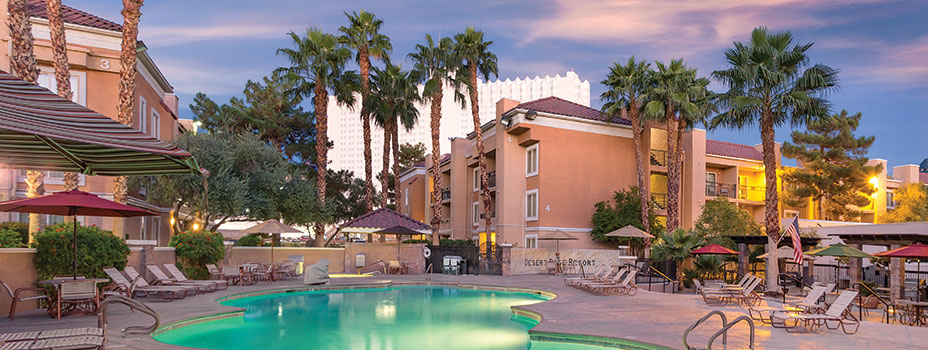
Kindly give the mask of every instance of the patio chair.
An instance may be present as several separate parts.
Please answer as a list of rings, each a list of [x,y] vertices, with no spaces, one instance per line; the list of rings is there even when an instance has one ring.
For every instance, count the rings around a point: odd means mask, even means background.
[[[717,306],[725,304],[730,294],[719,289],[709,289],[703,286],[699,280],[694,278],[693,281],[696,288],[697,293],[701,295],[705,303],[710,306]]]
[[[827,293],[829,293],[833,291],[836,285],[834,283],[824,284],[824,290],[815,298],[811,300],[808,296],[801,302],[794,305],[797,307],[802,308],[808,311],[818,310],[820,312],[824,312],[825,310],[824,306],[816,302]],[[812,294],[811,290],[809,294]]]
[[[550,275],[555,275],[557,272],[557,263],[554,261],[549,260],[545,262],[545,265],[546,273]]]
[[[823,325],[827,328],[834,330],[840,327],[845,334],[855,334],[859,328],[860,322],[849,310],[859,291],[849,290],[844,290],[839,296],[829,307],[824,314],[816,314],[793,312],[776,312],[771,315],[771,321],[775,322],[779,321],[788,332],[793,332],[801,325],[809,331]],[[787,324],[788,319],[796,322],[791,326]],[[848,331],[848,325],[854,325],[854,330]],[[837,322],[837,326],[831,327],[829,322]]]
[[[141,293],[151,301],[170,301],[178,299],[184,299],[187,295],[188,288],[169,286],[148,286],[146,282],[143,287],[143,278],[136,278],[133,282],[129,282],[122,274],[114,268],[111,267],[102,269],[114,282],[117,290],[123,295],[132,298]],[[157,299],[152,297],[157,295]]]
[[[18,288],[14,291],[9,285],[2,281],[0,282],[11,299],[11,303],[9,315],[11,322],[14,318],[17,304],[22,302],[26,302],[35,300],[37,304],[42,300],[49,301],[47,292],[44,288],[34,287],[28,287]],[[27,296],[21,296],[22,293],[36,293],[35,295]]]
[[[155,276],[155,281],[160,285],[183,286],[195,286],[198,293],[203,293],[215,291],[217,288],[217,281],[180,281],[174,278],[168,276],[156,265],[146,265],[146,269],[153,275]]]
[[[167,263],[162,265],[171,275],[169,278],[180,284],[198,284],[207,286],[207,289],[218,290],[223,290],[228,288],[229,282],[224,280],[192,280],[187,278],[174,264]],[[147,267],[151,272],[158,271],[158,273],[167,277],[156,265],[148,265],[151,267]]]
[[[215,274],[220,277],[220,279],[227,281],[231,284],[242,284],[242,275],[241,270],[238,266],[228,265],[223,265],[221,269],[215,267],[217,266],[209,264],[205,266],[210,270],[211,275]]]
[[[123,271],[130,280],[137,280],[137,286],[142,287],[148,287],[154,285],[148,283],[146,279],[142,276],[131,266],[126,266]],[[204,289],[200,288],[200,286],[188,285],[181,285],[163,284],[160,286],[167,286],[186,289],[188,292],[192,292],[195,294],[200,294],[205,293]]]
[[[576,281],[573,286],[574,287],[580,289],[586,290],[587,286],[595,284],[616,283],[628,272],[628,267],[623,267],[614,273],[608,272],[601,277],[596,279],[581,281]]]
[[[91,314],[95,313],[99,302],[96,286],[94,281],[77,279],[78,280],[63,280],[57,289],[56,312],[56,319],[60,320],[63,306],[72,306],[82,309],[86,312]]]
[[[634,283],[633,279],[637,276],[638,269],[633,269],[624,275],[617,274],[615,278],[610,282],[593,284],[587,284],[585,287],[588,292],[598,295],[605,295],[613,291],[616,294],[622,294],[633,295],[637,293],[637,287]]]
[[[754,305],[759,303],[763,298],[754,291],[763,279],[755,278],[747,287],[740,290],[736,292],[729,292],[731,295],[730,299],[736,301],[740,304],[749,305]]]
[[[752,319],[760,321],[765,324],[770,324],[777,328],[777,325],[772,323],[771,317],[774,312],[804,312],[811,313],[817,306],[816,302],[820,298],[828,291],[829,287],[824,285],[815,285],[812,289],[802,301],[793,305],[785,304],[778,307],[759,307],[752,305],[748,307],[749,315]],[[767,317],[763,316],[767,313]]]
[[[565,285],[569,286],[573,286],[577,281],[585,281],[594,280],[602,275],[602,274],[607,272],[605,265],[601,265],[595,269],[593,273],[584,277],[569,278],[565,278],[564,281]]]

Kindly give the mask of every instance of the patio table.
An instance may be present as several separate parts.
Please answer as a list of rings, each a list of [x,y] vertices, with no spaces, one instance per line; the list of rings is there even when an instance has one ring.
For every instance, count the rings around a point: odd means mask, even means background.
[[[57,304],[59,301],[57,297],[59,295],[58,290],[63,282],[70,281],[75,281],[71,278],[65,278],[61,279],[44,280],[36,282],[39,285],[52,286],[55,290],[55,298],[49,302],[48,312],[50,316],[54,316],[52,313],[53,310],[57,310]],[[76,280],[85,281],[92,281],[95,285],[101,283],[105,283],[111,280],[107,278],[93,278],[87,279],[80,277]],[[77,308],[72,306],[72,307],[62,314],[65,315],[73,313]]]
[[[896,304],[902,305],[906,305],[913,306],[916,310],[916,316],[913,325],[921,326],[925,326],[926,324],[924,312],[924,308],[928,308],[928,302],[918,302],[906,300],[899,300]]]

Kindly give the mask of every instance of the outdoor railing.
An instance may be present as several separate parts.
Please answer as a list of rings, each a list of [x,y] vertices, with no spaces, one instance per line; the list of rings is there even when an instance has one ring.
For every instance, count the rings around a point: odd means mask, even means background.
[[[652,193],[651,196],[653,201],[658,209],[665,210],[666,210],[667,202],[667,194],[663,193]]]
[[[650,149],[650,164],[654,166],[660,166],[665,167],[667,164],[667,150]]]
[[[480,219],[484,219],[486,218],[485,213],[480,213]],[[489,214],[491,214],[491,218],[495,218],[496,216],[496,212],[494,211]]]
[[[671,294],[676,293],[678,286],[679,282],[672,279],[653,266],[649,265],[649,269],[655,273],[649,273],[644,276],[648,278],[648,290],[651,291],[652,279],[653,277],[657,277],[662,286],[662,292],[666,292],[666,287],[669,285],[671,288]]]
[[[875,296],[880,303],[883,304],[884,308],[885,322],[890,324],[890,314],[895,312],[895,306],[884,299],[880,296],[871,288],[861,281],[856,281],[852,287],[857,287],[858,293],[858,301],[859,315],[858,320],[863,320],[862,315],[864,306],[863,295],[863,290],[866,290],[870,292],[870,295]]]

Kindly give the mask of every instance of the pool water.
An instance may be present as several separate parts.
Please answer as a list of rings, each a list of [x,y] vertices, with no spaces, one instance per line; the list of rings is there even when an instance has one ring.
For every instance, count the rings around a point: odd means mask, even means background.
[[[155,339],[161,342],[190,347],[210,349],[339,349],[388,350],[426,349],[574,350],[603,348],[574,344],[531,342],[527,331],[535,325],[536,321],[512,315],[511,306],[538,303],[547,299],[543,296],[526,293],[472,290],[446,287],[404,286],[391,288],[281,293],[230,300],[221,304],[245,309],[243,317],[233,317],[190,325],[156,335]]]

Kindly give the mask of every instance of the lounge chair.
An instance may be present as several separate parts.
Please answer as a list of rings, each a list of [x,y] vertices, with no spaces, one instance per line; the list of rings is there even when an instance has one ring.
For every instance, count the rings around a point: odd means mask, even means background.
[[[11,322],[14,318],[17,304],[22,302],[26,302],[35,300],[38,304],[41,300],[49,301],[47,292],[44,288],[34,287],[28,287],[18,288],[14,291],[11,287],[4,282],[0,281],[0,285],[2,285],[11,299],[11,303],[9,315]],[[24,293],[35,293],[35,295],[27,296],[20,296]]]
[[[755,292],[756,287],[757,287],[763,279],[755,278],[747,287],[740,290],[736,292],[731,292],[731,300],[736,300],[739,304],[750,305],[754,305],[758,303],[762,300],[762,297]]]
[[[123,271],[130,280],[137,280],[137,287],[148,287],[153,286],[148,283],[146,279],[142,276],[131,266],[126,266]],[[205,293],[205,288],[201,288],[201,286],[187,285],[160,285],[163,286],[168,286],[178,288],[182,288],[186,289],[188,293],[193,292],[194,294],[198,294]]]
[[[63,338],[81,336],[104,336],[104,332],[102,328],[93,327],[93,328],[88,327],[86,328],[79,328],[61,329],[41,331],[33,331],[10,333],[0,333],[0,341],[7,342],[13,342],[33,340],[38,340],[56,338]]]
[[[636,268],[623,275],[619,274],[616,275],[611,282],[603,283],[589,284],[585,285],[585,288],[588,292],[599,295],[604,295],[613,292],[616,294],[623,293],[621,294],[634,295],[637,291],[637,287],[633,281],[637,274],[638,270]]]
[[[156,265],[146,265],[146,269],[150,272],[160,281],[168,281],[168,285],[188,285],[197,286],[199,291],[210,292],[218,290],[221,286],[223,290],[228,287],[228,282],[223,280],[187,280],[185,276],[181,273],[180,275],[183,279],[176,277],[170,277]]]
[[[628,271],[628,267],[624,267],[616,271],[614,275],[608,272],[599,278],[589,280],[581,281],[576,281],[573,286],[573,287],[586,290],[587,285],[600,284],[604,284],[608,283],[613,284],[618,282]]]
[[[793,332],[801,325],[809,331],[823,325],[829,329],[837,329],[840,327],[845,334],[855,334],[859,327],[860,322],[849,310],[859,291],[849,290],[844,290],[839,296],[829,307],[824,314],[815,314],[796,312],[776,312],[771,315],[771,322],[778,323],[789,332]],[[854,325],[853,331],[848,331],[847,325]],[[839,322],[835,327],[831,327],[829,322]],[[796,322],[791,326],[786,321],[793,320]]]
[[[825,311],[825,307],[822,305],[817,303],[818,300],[827,293],[829,293],[833,291],[836,285],[834,283],[824,284],[824,290],[816,298],[812,299],[808,298],[808,296],[801,302],[794,305],[797,307],[802,308],[808,311],[818,310],[820,314]],[[812,294],[811,290],[809,294]]]
[[[170,286],[141,286],[142,278],[136,278],[133,282],[129,282],[121,273],[114,268],[111,267],[102,269],[112,279],[115,284],[117,289],[124,295],[130,298],[134,297],[140,293],[144,294],[150,301],[171,301],[177,299],[184,299],[187,295],[187,288]],[[157,295],[157,299],[152,297]]]
[[[719,289],[710,289],[703,286],[699,280],[694,278],[693,281],[696,288],[697,293],[701,295],[705,303],[710,306],[717,306],[725,304],[730,296],[730,293],[725,292]]]
[[[584,277],[569,278],[565,278],[564,281],[565,285],[569,286],[573,286],[576,282],[581,281],[585,281],[594,280],[601,276],[602,274],[607,273],[605,265],[599,265],[593,273]]]
[[[106,338],[102,336],[72,336],[70,337],[52,338],[36,340],[14,341],[0,341],[0,350],[50,350],[59,349],[63,350],[84,349],[102,349]]]
[[[831,288],[824,285],[815,285],[812,289],[802,301],[793,305],[785,304],[778,307],[759,307],[751,305],[748,309],[750,317],[755,320],[760,321],[765,324],[772,324],[775,328],[777,325],[772,323],[771,317],[774,312],[804,312],[811,313],[813,309],[817,307],[816,302],[820,298]],[[763,316],[767,313],[767,317]]]
[[[201,283],[204,284],[215,284],[217,290],[222,290],[228,288],[229,282],[221,280],[191,280],[186,277],[174,264],[167,263],[163,264],[164,268],[170,273],[173,279],[179,282]]]

